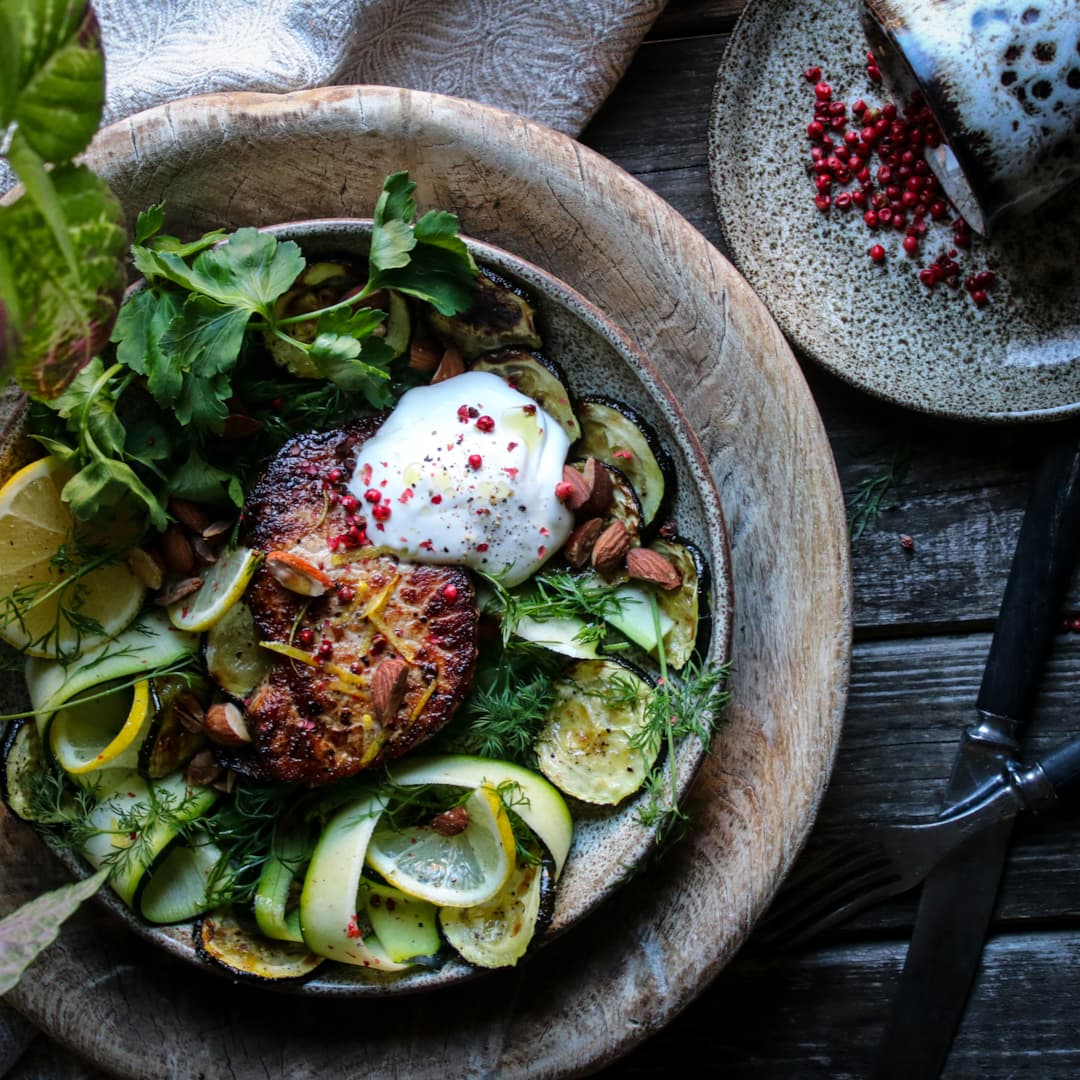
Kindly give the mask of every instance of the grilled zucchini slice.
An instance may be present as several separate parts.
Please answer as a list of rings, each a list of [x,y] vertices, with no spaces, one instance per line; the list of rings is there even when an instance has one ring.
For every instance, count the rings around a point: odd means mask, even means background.
[[[616,805],[641,787],[660,750],[659,736],[650,733],[648,707],[654,692],[653,682],[643,672],[613,660],[582,660],[570,666],[556,683],[554,698],[534,745],[541,772],[561,791],[585,802],[602,805]]]
[[[272,664],[266,652],[259,644],[250,607],[242,600],[231,606],[226,613],[207,633],[204,648],[204,657],[209,675],[227,695],[239,699],[246,698],[270,670]]]
[[[657,539],[650,546],[670,561],[679,571],[682,577],[682,584],[676,589],[668,591],[657,588],[655,593],[662,617],[670,619],[671,625],[662,631],[666,663],[677,671],[685,666],[696,651],[703,655],[707,652],[711,630],[711,622],[709,593],[711,576],[704,556],[700,549],[690,541]]]
[[[153,717],[146,737],[142,743],[138,755],[138,767],[141,774],[151,780],[158,780],[182,768],[207,742],[202,730],[193,730],[193,725],[184,718],[205,708],[210,698],[209,687],[205,680],[197,678],[187,679],[177,676],[151,679],[150,689],[153,706]]]
[[[592,456],[622,471],[630,481],[641,503],[644,527],[650,526],[668,500],[674,479],[674,463],[652,428],[637,412],[624,404],[599,396],[588,396],[579,403],[578,416],[583,435],[574,452],[581,457]]]
[[[462,909],[440,909],[439,922],[446,941],[470,964],[485,968],[514,967],[550,920],[554,887],[554,868],[551,857],[518,861],[504,888],[491,900],[484,904]]]
[[[323,958],[314,954],[301,944],[272,940],[264,937],[232,908],[225,908],[206,914],[196,922],[194,937],[197,953],[203,960],[225,969],[230,975],[256,981],[298,980],[307,977],[323,962]]]
[[[32,793],[34,778],[44,773],[46,769],[45,752],[33,718],[27,718],[11,724],[5,732],[0,749],[0,797],[5,805],[17,816],[28,821],[39,820],[34,810]]]
[[[482,355],[473,363],[472,370],[494,373],[538,404],[563,428],[572,443],[581,437],[581,429],[574,411],[564,377],[556,364],[538,353],[512,348]]]
[[[427,317],[433,332],[444,344],[455,344],[466,360],[473,360],[481,354],[516,344],[529,350],[539,348],[542,343],[535,324],[535,309],[522,291],[494,272],[482,267],[476,279],[476,291],[473,302],[465,312],[452,316],[445,316],[430,308]]]

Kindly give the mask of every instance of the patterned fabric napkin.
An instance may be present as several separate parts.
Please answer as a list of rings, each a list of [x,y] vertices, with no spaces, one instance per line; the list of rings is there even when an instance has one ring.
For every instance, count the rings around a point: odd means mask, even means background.
[[[666,0],[405,0],[151,0],[94,0],[106,53],[107,98],[105,124],[158,104],[193,94],[233,90],[284,92],[328,85],[360,83],[399,86],[467,98],[512,111],[570,135],[579,134],[622,75]],[[27,1021],[0,1002],[0,1076],[10,1080],[37,1080],[41,1070],[23,1053],[36,1035]],[[72,1061],[67,1076],[90,1076],[93,1070]],[[0,165],[0,192],[10,186],[11,178]]]

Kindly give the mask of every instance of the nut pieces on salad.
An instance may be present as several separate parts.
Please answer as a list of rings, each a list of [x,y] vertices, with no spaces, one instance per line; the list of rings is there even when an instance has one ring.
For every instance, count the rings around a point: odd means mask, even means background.
[[[474,263],[450,213],[416,214],[412,182],[402,172],[389,177],[375,208],[369,259],[306,259],[297,244],[251,228],[185,242],[163,233],[163,207],[139,216],[132,260],[145,279],[120,309],[111,351],[94,358],[57,397],[33,401],[34,435],[47,450],[68,524],[49,559],[47,595],[61,598],[47,627],[32,622],[44,591],[32,581],[13,589],[0,618],[0,635],[25,653],[32,712],[4,734],[2,788],[7,807],[85,857],[136,915],[153,924],[194,920],[200,955],[237,973],[275,979],[304,977],[327,960],[390,973],[440,965],[452,954],[482,968],[516,964],[550,918],[559,875],[571,854],[576,806],[613,807],[634,796],[639,819],[662,832],[678,817],[673,760],[676,740],[691,734],[707,741],[720,709],[724,671],[699,665],[697,645],[709,635],[708,573],[702,553],[664,517],[675,478],[671,459],[646,421],[616,400],[580,397],[543,348],[532,302],[518,287]],[[104,628],[82,609],[101,568],[123,568],[139,597],[126,625]],[[128,523],[126,536],[102,528],[109,518]]]

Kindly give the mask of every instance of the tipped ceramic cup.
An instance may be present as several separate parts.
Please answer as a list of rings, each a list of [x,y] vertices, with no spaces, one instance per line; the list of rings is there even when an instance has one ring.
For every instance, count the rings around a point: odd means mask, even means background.
[[[1080,0],[864,0],[863,21],[866,36],[890,94],[900,104],[920,92],[937,119],[945,139],[939,148],[927,151],[927,160],[955,206],[974,229],[987,236],[1003,216],[1028,212],[1080,178]]]

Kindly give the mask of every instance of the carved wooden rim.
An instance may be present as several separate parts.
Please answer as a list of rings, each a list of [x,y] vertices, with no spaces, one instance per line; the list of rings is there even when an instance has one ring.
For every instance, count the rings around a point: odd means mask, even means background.
[[[435,95],[378,87],[340,87],[281,96],[238,94],[193,98],[149,111],[102,131],[88,156],[131,211],[167,196],[171,213],[196,226],[264,223],[310,216],[367,216],[383,174],[408,167],[422,205],[455,209],[466,232],[539,264],[584,294],[630,334],[658,368],[697,431],[720,491],[731,538],[736,604],[730,717],[693,789],[698,828],[659,868],[629,885],[593,916],[516,970],[413,999],[358,1003],[300,1000],[224,984],[148,952],[146,946],[92,911],[80,914],[9,1000],[53,1037],[118,1075],[186,1074],[311,1077],[362,1068],[368,1076],[557,1076],[588,1072],[626,1051],[681,1010],[734,953],[773,894],[808,833],[828,779],[840,734],[851,648],[851,584],[843,501],[821,420],[793,356],[771,317],[729,263],[663,201],[608,162],[562,135],[496,110]],[[26,834],[8,819],[0,827],[0,859],[15,866]],[[4,910],[23,897],[37,869],[28,865],[0,894]]]

